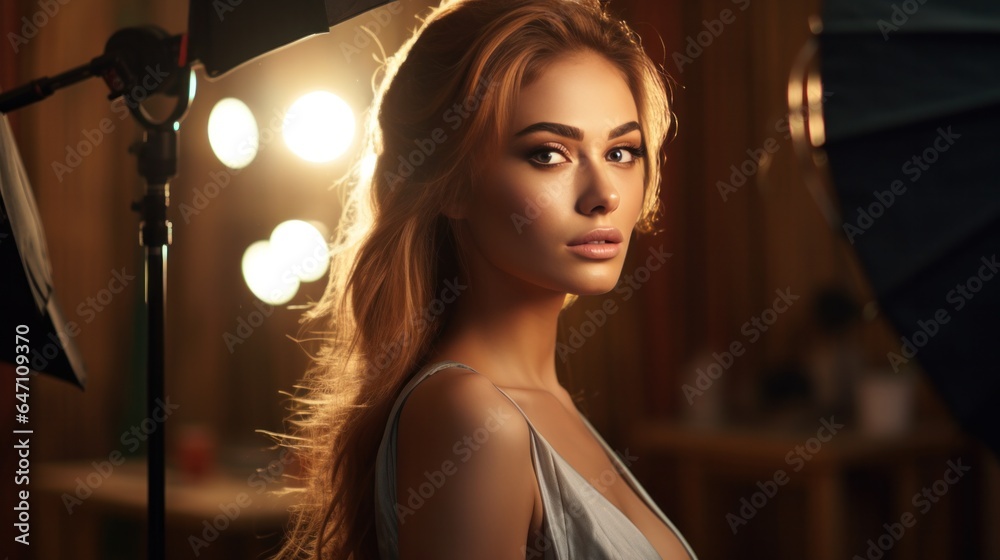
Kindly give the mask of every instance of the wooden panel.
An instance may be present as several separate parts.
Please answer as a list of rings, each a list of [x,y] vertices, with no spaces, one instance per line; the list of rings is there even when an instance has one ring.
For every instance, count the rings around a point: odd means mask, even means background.
[[[74,341],[79,347],[89,373],[86,392],[47,377],[38,378],[33,399],[39,413],[38,457],[69,457],[106,456],[115,445],[122,430],[116,427],[129,406],[129,365],[132,358],[132,316],[142,296],[142,278],[136,246],[137,221],[129,206],[137,184],[133,164],[125,154],[133,133],[132,124],[110,108],[104,83],[94,78],[55,93],[52,97],[18,111],[18,140],[39,208],[48,244],[57,299],[68,321],[75,321],[81,330]],[[21,81],[56,74],[82,64],[103,52],[105,39],[114,31],[113,2],[59,3],[59,12],[44,19],[45,23],[19,54]],[[124,270],[124,276],[133,276],[119,293],[112,293],[107,286]],[[42,9],[35,3],[24,3],[20,15],[30,18]]]
[[[810,298],[822,287],[837,283],[857,291],[863,305],[870,299],[865,279],[848,247],[834,236],[805,187],[799,161],[787,136],[787,82],[792,63],[810,34],[808,18],[819,10],[817,1],[789,5],[775,1],[710,0],[696,4],[675,2],[651,3],[624,0],[617,5],[643,36],[649,51],[679,82],[675,107],[681,127],[678,139],[669,147],[662,197],[664,204],[664,238],[674,254],[668,273],[654,277],[641,296],[642,332],[645,348],[641,366],[646,379],[641,385],[650,415],[684,414],[688,405],[679,393],[683,384],[693,381],[693,369],[707,364],[712,352],[722,352],[734,342],[741,342],[747,349],[720,381],[731,413],[752,411],[757,372],[763,367],[798,357],[797,336],[811,319]],[[780,288],[800,297],[755,343],[740,331],[745,322],[770,308]],[[864,338],[869,355],[875,358],[890,338],[885,324],[878,317],[866,327]],[[771,151],[764,166],[756,165],[755,155]],[[733,168],[747,170],[745,184],[737,184],[744,172],[734,175]],[[639,393],[618,402],[635,402]]]
[[[835,279],[864,289],[864,279],[852,254],[832,238],[804,187],[790,144],[775,127],[786,114],[785,86],[791,62],[808,34],[807,17],[817,10],[818,0],[796,3],[773,0],[705,0],[700,2],[613,0],[611,6],[638,30],[650,54],[678,81],[675,103],[681,133],[668,150],[662,190],[662,233],[638,238],[624,268],[627,274],[642,264],[649,248],[662,246],[674,256],[627,301],[615,296],[619,311],[560,369],[584,398],[584,409],[617,450],[631,422],[650,416],[684,416],[691,411],[680,390],[709,354],[742,339],[741,324],[771,305],[775,289],[789,287],[803,298],[742,356],[712,390],[728,398],[727,411],[749,410],[759,368],[794,354],[794,335],[805,319],[807,294]],[[242,251],[283,219],[303,217],[336,225],[336,193],[325,189],[342,169],[304,168],[284,152],[280,140],[268,146],[252,170],[234,175],[208,207],[187,222],[178,210],[225,170],[210,152],[204,128],[214,101],[233,94],[245,99],[259,119],[268,119],[303,91],[327,86],[329,77],[358,86],[346,95],[356,108],[367,105],[374,44],[353,58],[341,57],[343,44],[352,42],[359,28],[352,22],[329,38],[306,43],[280,57],[256,63],[214,83],[203,83],[182,128],[180,173],[171,188],[175,240],[170,263],[167,388],[181,407],[169,426],[171,435],[184,423],[206,424],[222,442],[264,443],[252,430],[279,428],[283,412],[277,391],[290,389],[304,369],[305,355],[285,336],[295,334],[300,310],[276,310],[250,338],[230,352],[222,338],[257,309],[238,271]],[[52,379],[40,379],[32,398],[40,413],[38,459],[101,459],[122,446],[121,432],[143,417],[141,250],[136,245],[137,217],[127,207],[142,192],[133,157],[125,152],[135,136],[135,126],[108,108],[104,84],[92,79],[16,115],[18,139],[35,188],[51,252],[58,296],[68,317],[85,322],[87,304],[122,267],[137,279],[87,323],[77,338],[92,376],[85,394]],[[177,33],[185,27],[186,3],[98,0],[66,4],[15,59],[7,48],[0,57],[3,84],[58,72],[82,63],[103,50],[104,40],[119,26],[151,21]],[[771,137],[779,144],[766,174],[756,173],[724,201],[716,185]],[[73,171],[57,177],[53,169],[105,117],[116,126]],[[400,43],[427,2],[404,1],[403,24],[378,33],[388,53]],[[863,332],[870,358],[881,359],[894,334],[877,318]],[[677,57],[728,9],[734,18],[688,63]],[[565,330],[580,325],[587,310],[599,308],[605,297],[581,300],[562,321]],[[3,2],[4,26],[37,9],[37,1]],[[309,64],[318,55],[323,62],[292,74],[290,68]],[[318,297],[318,285],[305,288],[309,296]]]
[[[20,35],[22,23],[20,17],[23,2],[0,2],[0,36],[8,40],[0,49],[0,91],[7,91],[20,84],[21,59],[9,41],[11,34]],[[14,381],[15,365],[6,363],[0,363],[0,378],[6,386],[0,393],[0,409],[11,412],[19,402],[15,398]],[[6,504],[20,504],[19,492],[26,489],[32,499],[31,489],[14,483],[14,477],[9,475],[0,487],[0,499]],[[9,560],[21,560],[29,558],[30,548],[11,541],[19,533],[14,530],[6,538],[10,539],[4,550],[9,550]],[[0,453],[0,462],[13,470],[18,463],[17,450],[13,449],[14,436],[8,436],[13,444],[4,446]],[[0,429],[5,434],[11,434],[13,430],[26,427],[32,429],[37,422],[29,426],[20,427],[16,424],[14,415],[8,413],[0,417]],[[0,516],[0,522],[6,527],[12,527],[17,520],[17,513],[9,506]],[[6,116],[16,133],[20,121],[15,113]],[[34,406],[32,383],[29,379],[28,406]],[[0,239],[0,243],[13,243],[11,238]],[[37,516],[37,510],[31,510],[30,515]],[[14,333],[3,333],[8,338]],[[15,43],[20,47],[19,40],[15,39]],[[29,413],[34,417],[33,411],[29,409]]]

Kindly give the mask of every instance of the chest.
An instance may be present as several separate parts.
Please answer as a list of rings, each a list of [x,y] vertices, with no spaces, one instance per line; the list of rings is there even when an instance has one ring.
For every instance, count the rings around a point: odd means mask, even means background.
[[[563,460],[567,463],[613,506],[632,522],[664,559],[687,558],[687,554],[674,534],[646,504],[617,470],[610,458],[588,427],[584,423],[568,395],[561,399],[550,394],[536,394],[530,391],[508,390],[508,394],[518,403],[537,431]],[[545,545],[543,528],[544,506],[540,491],[536,485],[535,506],[527,546],[528,558],[543,558],[540,547]],[[617,450],[626,466],[638,458],[629,457],[625,450]]]

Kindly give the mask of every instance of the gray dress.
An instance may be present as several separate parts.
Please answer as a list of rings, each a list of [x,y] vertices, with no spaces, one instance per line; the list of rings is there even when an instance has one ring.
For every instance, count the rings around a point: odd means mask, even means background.
[[[514,400],[497,386],[525,418],[531,435],[531,453],[544,507],[543,534],[526,551],[526,559],[539,558],[547,560],[582,559],[593,560],[662,560],[643,533],[616,507],[554,450],[537,431]],[[391,410],[377,456],[375,489],[376,525],[381,560],[399,560],[396,506],[396,447],[399,413],[410,392],[422,381],[438,371],[451,367],[475,370],[467,365],[448,361],[430,365],[413,377],[403,389]],[[618,471],[663,523],[673,531],[693,560],[697,558],[684,538],[653,501],[618,456],[585,418],[580,416],[609,456]]]

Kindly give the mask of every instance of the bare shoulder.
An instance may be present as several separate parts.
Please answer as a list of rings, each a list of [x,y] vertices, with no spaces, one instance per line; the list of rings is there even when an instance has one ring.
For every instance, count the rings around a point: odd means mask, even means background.
[[[530,449],[530,435],[526,421],[513,404],[484,375],[457,368],[451,368],[437,372],[424,380],[409,394],[400,414],[397,444],[397,516],[401,556],[445,558],[507,558],[522,557],[533,509],[536,484]]]
[[[530,435],[527,423],[515,406],[484,375],[458,368],[449,368],[435,373],[424,380],[410,393],[400,412],[398,439],[399,454],[412,450],[419,461],[426,454],[440,454],[435,459],[465,462],[471,460],[470,452],[494,458],[513,468],[517,461],[525,460],[530,467]]]

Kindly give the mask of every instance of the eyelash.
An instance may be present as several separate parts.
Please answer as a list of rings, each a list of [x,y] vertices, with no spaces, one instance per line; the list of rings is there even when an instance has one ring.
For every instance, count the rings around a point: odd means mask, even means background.
[[[626,151],[632,154],[634,159],[633,162],[646,156],[646,150],[644,145],[637,145],[629,143],[614,147],[612,150],[621,149]]]
[[[552,168],[566,162],[551,164],[547,164],[536,161],[533,158],[541,153],[554,152],[558,153],[567,159],[570,157],[568,152],[563,146],[555,144],[544,144],[541,148],[531,151],[528,155],[528,159],[530,163],[538,167],[545,168]],[[631,166],[636,164],[638,160],[646,156],[646,151],[645,147],[630,143],[626,143],[612,148],[609,152],[617,150],[622,150],[630,153],[633,157],[633,161],[623,163],[620,165]]]

